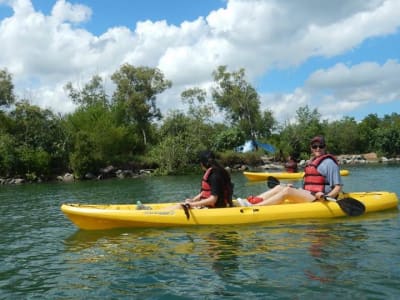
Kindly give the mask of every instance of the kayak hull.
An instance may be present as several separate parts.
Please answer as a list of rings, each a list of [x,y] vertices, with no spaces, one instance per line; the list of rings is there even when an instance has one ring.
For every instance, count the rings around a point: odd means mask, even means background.
[[[273,221],[284,220],[328,218],[342,217],[346,215],[335,202],[325,201],[324,202],[302,203],[286,203],[278,205],[264,206],[241,207],[237,206],[228,208],[210,209],[190,209],[188,219],[183,209],[173,210],[167,208],[178,203],[145,204],[153,209],[150,210],[137,210],[136,205],[124,204],[93,205],[87,204],[62,204],[61,209],[66,216],[79,228],[85,230],[100,230],[120,228],[160,227],[183,226],[214,225],[234,225],[258,223]],[[344,194],[343,197],[352,197],[358,200],[364,204],[366,208],[366,213],[390,209],[397,208],[398,204],[398,199],[396,193],[384,192],[361,192]]]
[[[248,180],[253,181],[266,181],[270,175],[278,179],[301,180],[304,176],[304,172],[288,173],[290,172],[243,172],[243,174]],[[342,176],[348,176],[350,172],[348,171],[350,170],[340,170],[341,177]]]

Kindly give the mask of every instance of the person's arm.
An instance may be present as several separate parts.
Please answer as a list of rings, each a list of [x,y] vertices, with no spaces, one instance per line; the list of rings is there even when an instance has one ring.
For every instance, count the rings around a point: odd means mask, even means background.
[[[208,198],[202,199],[201,198],[201,193],[199,194],[197,199],[196,200],[195,198],[193,202],[190,202],[191,206],[215,206],[217,202],[218,198],[218,195],[223,195],[223,183],[221,182],[221,178],[218,173],[219,172],[212,172],[209,177],[208,181],[211,187],[211,194]]]
[[[317,192],[315,195],[316,199],[322,199],[326,196],[327,197],[336,198],[338,196],[342,189],[342,186],[340,185],[335,185],[331,191],[326,194],[325,194],[322,192]]]
[[[200,193],[193,197],[194,198],[189,198],[185,199],[185,203],[195,202],[200,200],[201,198],[201,191]]]
[[[191,206],[189,207],[195,207],[200,206],[198,207],[205,206],[214,206],[217,201],[218,197],[215,195],[211,195],[210,197],[203,199],[195,201],[189,202],[187,203]]]
[[[333,189],[328,193],[325,195],[329,197],[336,198],[338,196],[342,189],[342,186],[340,185],[335,185]]]
[[[321,164],[318,168],[318,170],[322,173],[320,174],[324,174],[331,186],[331,190],[327,193],[326,194],[320,193],[316,193],[316,199],[320,199],[324,196],[326,196],[336,198],[339,194],[341,192],[342,188],[343,185],[339,166],[331,159],[329,158],[324,161]]]

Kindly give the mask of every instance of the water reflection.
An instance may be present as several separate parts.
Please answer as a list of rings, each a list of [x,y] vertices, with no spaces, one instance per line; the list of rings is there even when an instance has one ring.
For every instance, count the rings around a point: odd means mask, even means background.
[[[294,222],[280,222],[247,226],[216,226],[156,229],[145,229],[101,231],[77,231],[64,240],[64,263],[70,272],[64,273],[64,280],[87,289],[93,288],[107,282],[118,282],[119,291],[114,291],[114,295],[121,293],[133,294],[138,293],[154,296],[155,291],[160,291],[172,298],[187,294],[194,295],[211,295],[215,297],[239,294],[256,298],[272,287],[280,286],[290,290],[330,286],[339,284],[345,290],[351,290],[356,283],[351,275],[358,272],[361,258],[365,260],[365,255],[371,248],[371,223],[382,224],[382,219],[392,223],[399,218],[396,213],[369,215],[367,223],[365,217]],[[204,282],[197,285],[192,282]]]
[[[341,276],[343,270],[357,268],[358,262],[357,256],[362,254],[362,252],[365,247],[365,242],[368,238],[367,232],[361,223],[351,223],[324,225],[309,229],[305,233],[310,242],[308,249],[311,258],[313,259],[310,264],[304,271],[305,276],[312,280],[326,283],[338,281]]]
[[[208,235],[205,240],[208,246],[208,252],[213,261],[212,262],[212,269],[224,280],[231,280],[235,274],[238,269],[238,251],[241,247],[241,241],[240,237],[236,231],[220,232],[216,231]]]

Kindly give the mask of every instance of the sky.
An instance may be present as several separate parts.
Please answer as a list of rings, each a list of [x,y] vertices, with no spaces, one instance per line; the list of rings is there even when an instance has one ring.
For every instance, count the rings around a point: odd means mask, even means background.
[[[323,119],[331,121],[351,117],[359,122],[369,114],[376,114],[380,117],[400,112],[400,0],[284,0],[116,0],[112,1],[84,0],[0,0],[0,69],[5,69],[13,75],[14,91],[19,99],[27,99],[30,103],[62,114],[72,112],[76,108],[69,98],[64,87],[69,81],[79,90],[96,74],[103,78],[107,92],[111,96],[115,87],[110,76],[126,63],[160,69],[168,80],[172,80],[172,88],[157,96],[157,105],[165,115],[173,109],[185,109],[179,94],[188,88],[199,87],[205,89],[209,95],[214,84],[212,74],[220,65],[226,65],[230,73],[244,68],[246,79],[259,93],[261,110],[271,110],[278,122],[293,122],[297,109],[308,105],[311,110],[317,108]],[[215,119],[224,117],[216,110]]]

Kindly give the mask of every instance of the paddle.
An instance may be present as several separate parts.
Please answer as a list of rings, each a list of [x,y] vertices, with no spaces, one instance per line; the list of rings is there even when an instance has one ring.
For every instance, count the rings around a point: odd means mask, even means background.
[[[181,205],[184,211],[188,221],[190,218],[190,204],[186,203],[181,203]]]
[[[347,215],[352,216],[357,216],[362,215],[365,211],[365,207],[363,203],[353,198],[349,197],[344,198],[339,200],[331,197],[325,196],[324,199],[328,201],[336,202],[339,206]],[[269,188],[272,188],[278,185],[280,185],[280,181],[276,178],[272,176],[269,176],[267,180],[267,184]]]

